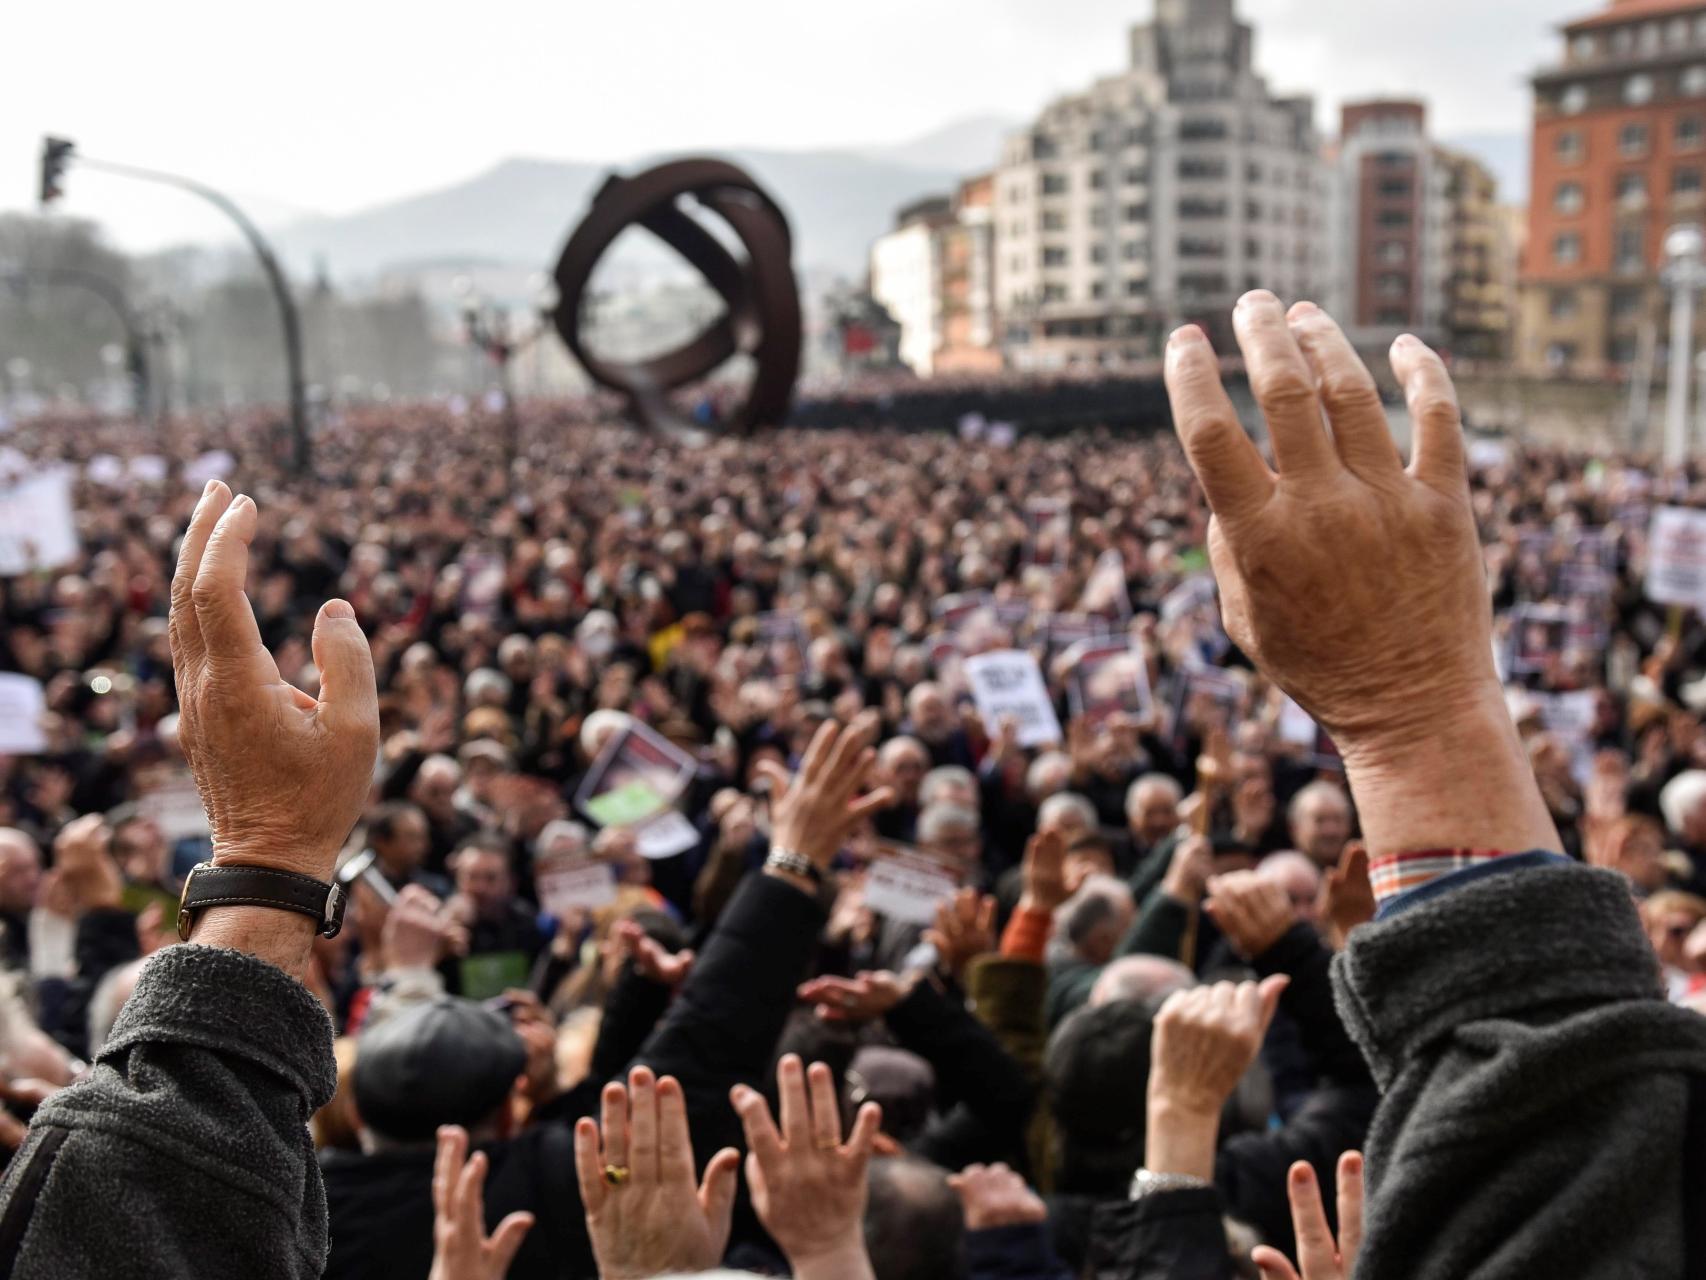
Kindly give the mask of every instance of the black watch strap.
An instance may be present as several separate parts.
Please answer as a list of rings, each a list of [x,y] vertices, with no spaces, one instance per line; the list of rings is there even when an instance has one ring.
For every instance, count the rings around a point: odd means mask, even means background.
[[[346,899],[342,887],[297,873],[273,868],[245,866],[222,866],[202,862],[193,868],[183,888],[177,922],[179,939],[188,941],[196,912],[209,907],[234,905],[263,907],[297,912],[316,921],[320,935],[332,939],[342,928]]]

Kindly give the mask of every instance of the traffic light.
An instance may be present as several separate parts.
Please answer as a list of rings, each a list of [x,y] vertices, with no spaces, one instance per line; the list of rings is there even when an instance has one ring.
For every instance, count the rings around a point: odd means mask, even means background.
[[[42,147],[39,200],[44,208],[62,196],[62,179],[75,145],[69,140],[49,136],[44,138]]]

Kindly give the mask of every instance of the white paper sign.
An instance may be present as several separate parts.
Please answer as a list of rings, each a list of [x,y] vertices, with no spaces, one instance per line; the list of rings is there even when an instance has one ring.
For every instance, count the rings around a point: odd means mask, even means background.
[[[1018,728],[1018,744],[1026,748],[1062,740],[1061,729],[1040,668],[1034,656],[1024,650],[1000,650],[964,659],[963,667],[979,714],[993,733],[1005,718],[1013,718]]]
[[[699,842],[699,833],[692,823],[678,811],[671,809],[635,827],[634,831],[637,853],[651,861],[673,857],[694,847]]]
[[[199,492],[209,480],[226,478],[235,467],[235,460],[229,452],[222,450],[215,450],[202,454],[186,463],[183,469],[182,476],[188,487]]]
[[[89,459],[85,467],[85,476],[91,482],[109,488],[122,488],[125,477],[125,466],[122,460],[115,455],[102,453],[95,455]]]
[[[874,912],[900,922],[915,924],[933,924],[937,906],[957,891],[958,881],[944,865],[914,851],[892,850],[870,863],[864,890],[865,905]]]
[[[141,455],[132,459],[128,469],[131,477],[145,483],[160,483],[165,479],[168,469],[167,459],[158,455]]]
[[[37,570],[58,568],[76,560],[79,550],[71,497],[72,473],[64,468],[34,474],[0,490],[0,575],[17,575]]]
[[[554,916],[573,909],[596,910],[614,903],[618,897],[614,869],[606,862],[576,860],[571,862],[554,864],[549,869],[536,872],[535,879],[540,905]]]
[[[1509,443],[1503,440],[1489,439],[1473,439],[1467,443],[1467,455],[1470,466],[1476,469],[1487,469],[1505,466],[1510,462],[1511,452]]]
[[[42,725],[45,702],[43,685],[32,677],[15,673],[0,674],[0,754],[27,755],[46,751],[48,744]]]
[[[138,798],[137,807],[155,822],[169,843],[175,843],[181,840],[209,836],[210,827],[205,810],[192,780],[164,784]]]
[[[1285,743],[1313,748],[1317,734],[1317,724],[1307,711],[1287,695],[1282,704],[1277,724],[1278,737]]]
[[[1653,602],[1699,608],[1706,607],[1706,511],[1672,507],[1658,507],[1653,510],[1649,534],[1646,593]]]

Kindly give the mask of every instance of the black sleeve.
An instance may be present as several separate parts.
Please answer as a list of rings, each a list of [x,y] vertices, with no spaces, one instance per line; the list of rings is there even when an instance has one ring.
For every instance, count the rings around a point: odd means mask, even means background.
[[[676,1076],[686,1095],[696,1155],[702,1163],[723,1146],[744,1147],[741,1128],[728,1100],[728,1091],[736,1082],[761,1089],[799,984],[807,977],[815,946],[827,918],[820,901],[776,877],[762,874],[747,876],[700,952],[691,974],[663,1020],[636,1058],[659,1073]]]
[[[88,1055],[88,1012],[95,991],[104,976],[113,969],[138,959],[141,955],[135,916],[121,908],[89,910],[78,922],[74,946],[76,976],[66,985],[64,997],[55,1010],[52,1025],[43,1028],[69,1051],[82,1058]]]
[[[1347,1084],[1373,1084],[1365,1058],[1349,1036],[1335,1006],[1331,974],[1332,954],[1309,924],[1299,922],[1251,964],[1261,978],[1281,973],[1292,979],[1279,1004],[1298,1028],[1302,1043],[1319,1078]]]
[[[1231,1280],[1234,1274],[1222,1219],[1222,1200],[1213,1187],[1153,1193],[1134,1202],[1114,1201],[1096,1206],[1085,1275],[1093,1280]]]
[[[598,1087],[620,1076],[627,1064],[635,1058],[668,1008],[671,992],[669,988],[643,977],[630,959],[625,965],[605,1002],[592,1059],[590,1075]]]
[[[415,749],[403,754],[381,782],[380,797],[382,801],[405,799],[420,768],[426,758],[426,754]]]

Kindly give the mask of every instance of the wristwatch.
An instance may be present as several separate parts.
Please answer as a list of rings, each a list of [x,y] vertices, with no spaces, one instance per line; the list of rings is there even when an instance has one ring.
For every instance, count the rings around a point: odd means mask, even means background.
[[[206,861],[193,867],[183,887],[176,928],[180,940],[188,942],[197,911],[210,907],[228,905],[255,906],[296,912],[316,920],[319,935],[331,939],[341,931],[347,898],[341,886],[281,869],[247,866],[221,866]]]
[[[779,845],[772,845],[765,863],[766,867],[805,877],[809,879],[813,884],[821,886],[824,882],[823,872],[813,861],[802,854]]]
[[[1140,1167],[1133,1176],[1129,1191],[1129,1200],[1136,1201],[1153,1194],[1175,1191],[1204,1188],[1210,1185],[1207,1181],[1193,1175],[1152,1171]]]

